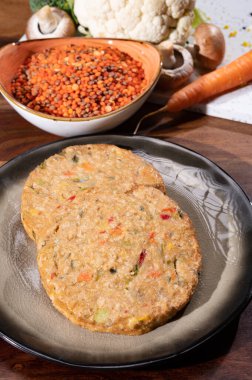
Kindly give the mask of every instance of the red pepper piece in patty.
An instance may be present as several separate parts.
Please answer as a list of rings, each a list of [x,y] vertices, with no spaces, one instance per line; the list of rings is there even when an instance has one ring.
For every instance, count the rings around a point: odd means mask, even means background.
[[[56,277],[56,273],[54,272],[52,272],[50,276],[51,281],[52,280]]]
[[[139,270],[139,269],[142,265],[145,259],[147,253],[145,249],[143,249],[140,254],[138,260],[137,264],[134,267],[130,273],[132,276],[136,276],[138,274]]]
[[[170,219],[171,216],[168,214],[160,214],[160,216],[163,220],[167,220]]]
[[[162,209],[162,214],[161,212],[160,217],[164,220],[168,220],[172,215],[172,214],[176,212],[178,210],[174,207],[169,207],[171,208],[166,208]]]
[[[67,200],[69,201],[73,201],[76,197],[76,195],[72,195],[74,196],[70,196]]]
[[[143,263],[147,254],[146,250],[144,248],[140,254],[138,261],[138,265],[140,268]]]

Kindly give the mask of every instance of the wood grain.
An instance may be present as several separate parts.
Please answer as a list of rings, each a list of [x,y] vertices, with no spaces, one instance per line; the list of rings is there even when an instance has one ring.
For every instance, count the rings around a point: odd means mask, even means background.
[[[219,380],[250,380],[252,372],[252,304],[250,303],[239,319],[236,319],[212,339],[177,361],[159,364],[151,367],[140,369],[114,370],[89,370],[74,368],[51,362],[21,351],[3,340],[0,341],[0,379],[12,380],[29,379],[81,379],[100,380],[125,379],[161,380],[165,379],[180,380],[210,379]],[[230,121],[187,112],[183,112],[180,117],[173,121],[165,122],[156,129],[151,131],[144,131],[147,135],[176,143],[197,151],[216,163],[235,179],[252,200],[252,125]],[[1,96],[0,101],[0,164],[21,153],[44,144],[61,139],[60,137],[48,134],[31,125],[19,116]],[[1,2],[0,15],[0,45],[5,44],[19,38],[24,32],[26,21],[30,14],[28,0],[9,0]],[[116,134],[127,133],[132,133],[139,118],[144,114],[158,107],[147,102],[138,113],[128,121],[111,132]]]
[[[8,42],[11,38],[14,41],[18,40],[25,32],[27,20],[30,17],[31,13],[28,0],[7,0],[1,1],[0,12],[0,27],[1,45]]]

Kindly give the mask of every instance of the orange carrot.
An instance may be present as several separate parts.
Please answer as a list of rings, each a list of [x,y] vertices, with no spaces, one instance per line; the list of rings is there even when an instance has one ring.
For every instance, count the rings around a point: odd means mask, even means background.
[[[155,239],[155,231],[154,233],[153,231],[149,233],[149,242],[151,243],[155,243],[156,242]]]
[[[252,50],[230,63],[198,78],[193,82],[173,94],[167,102],[167,110],[170,112],[177,112],[217,95],[244,85],[252,80]]]
[[[102,239],[104,240],[100,240],[97,242],[101,245],[103,245],[109,240],[107,239]]]
[[[154,270],[150,272],[149,272],[147,276],[148,277],[154,279],[155,279],[161,276],[162,273],[159,271]]]
[[[85,163],[81,164],[81,167],[86,171],[90,172],[94,169],[92,165],[88,162],[83,162]]]
[[[75,174],[74,172],[68,170],[62,173],[64,174],[62,175],[67,176],[71,176]]]
[[[160,211],[164,212],[168,212],[172,213],[176,212],[176,208],[174,207],[168,207],[170,208],[165,208]]]
[[[77,281],[80,282],[87,282],[91,281],[92,277],[92,275],[90,273],[86,272],[81,272],[78,276]]]
[[[119,225],[117,226],[111,230],[109,231],[110,235],[114,236],[118,236],[122,234],[123,231],[122,230],[120,226]]]

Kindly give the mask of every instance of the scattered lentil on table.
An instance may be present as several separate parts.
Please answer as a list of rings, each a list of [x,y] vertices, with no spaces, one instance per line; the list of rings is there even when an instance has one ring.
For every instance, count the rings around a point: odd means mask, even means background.
[[[77,118],[84,118],[102,115],[113,111],[129,103],[135,98],[142,93],[146,85],[145,73],[141,63],[126,53],[114,47],[88,47],[84,45],[69,45],[61,47],[55,47],[30,55],[19,68],[12,82],[11,88],[13,96],[21,103],[32,109],[55,116]]]

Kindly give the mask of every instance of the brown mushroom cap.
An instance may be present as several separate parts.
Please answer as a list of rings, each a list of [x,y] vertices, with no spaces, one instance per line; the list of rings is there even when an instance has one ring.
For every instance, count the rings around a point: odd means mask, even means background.
[[[76,30],[74,23],[70,16],[64,11],[56,7],[50,7],[46,5],[37,12],[33,14],[30,18],[27,23],[26,31],[26,35],[28,39],[53,38],[62,37],[66,37],[74,35]]]
[[[196,58],[200,66],[207,69],[215,69],[222,61],[224,57],[225,53],[225,41],[224,36],[220,28],[215,25],[207,23],[201,23],[196,29],[194,34],[195,40],[195,45],[197,46],[198,50],[196,54]]]

